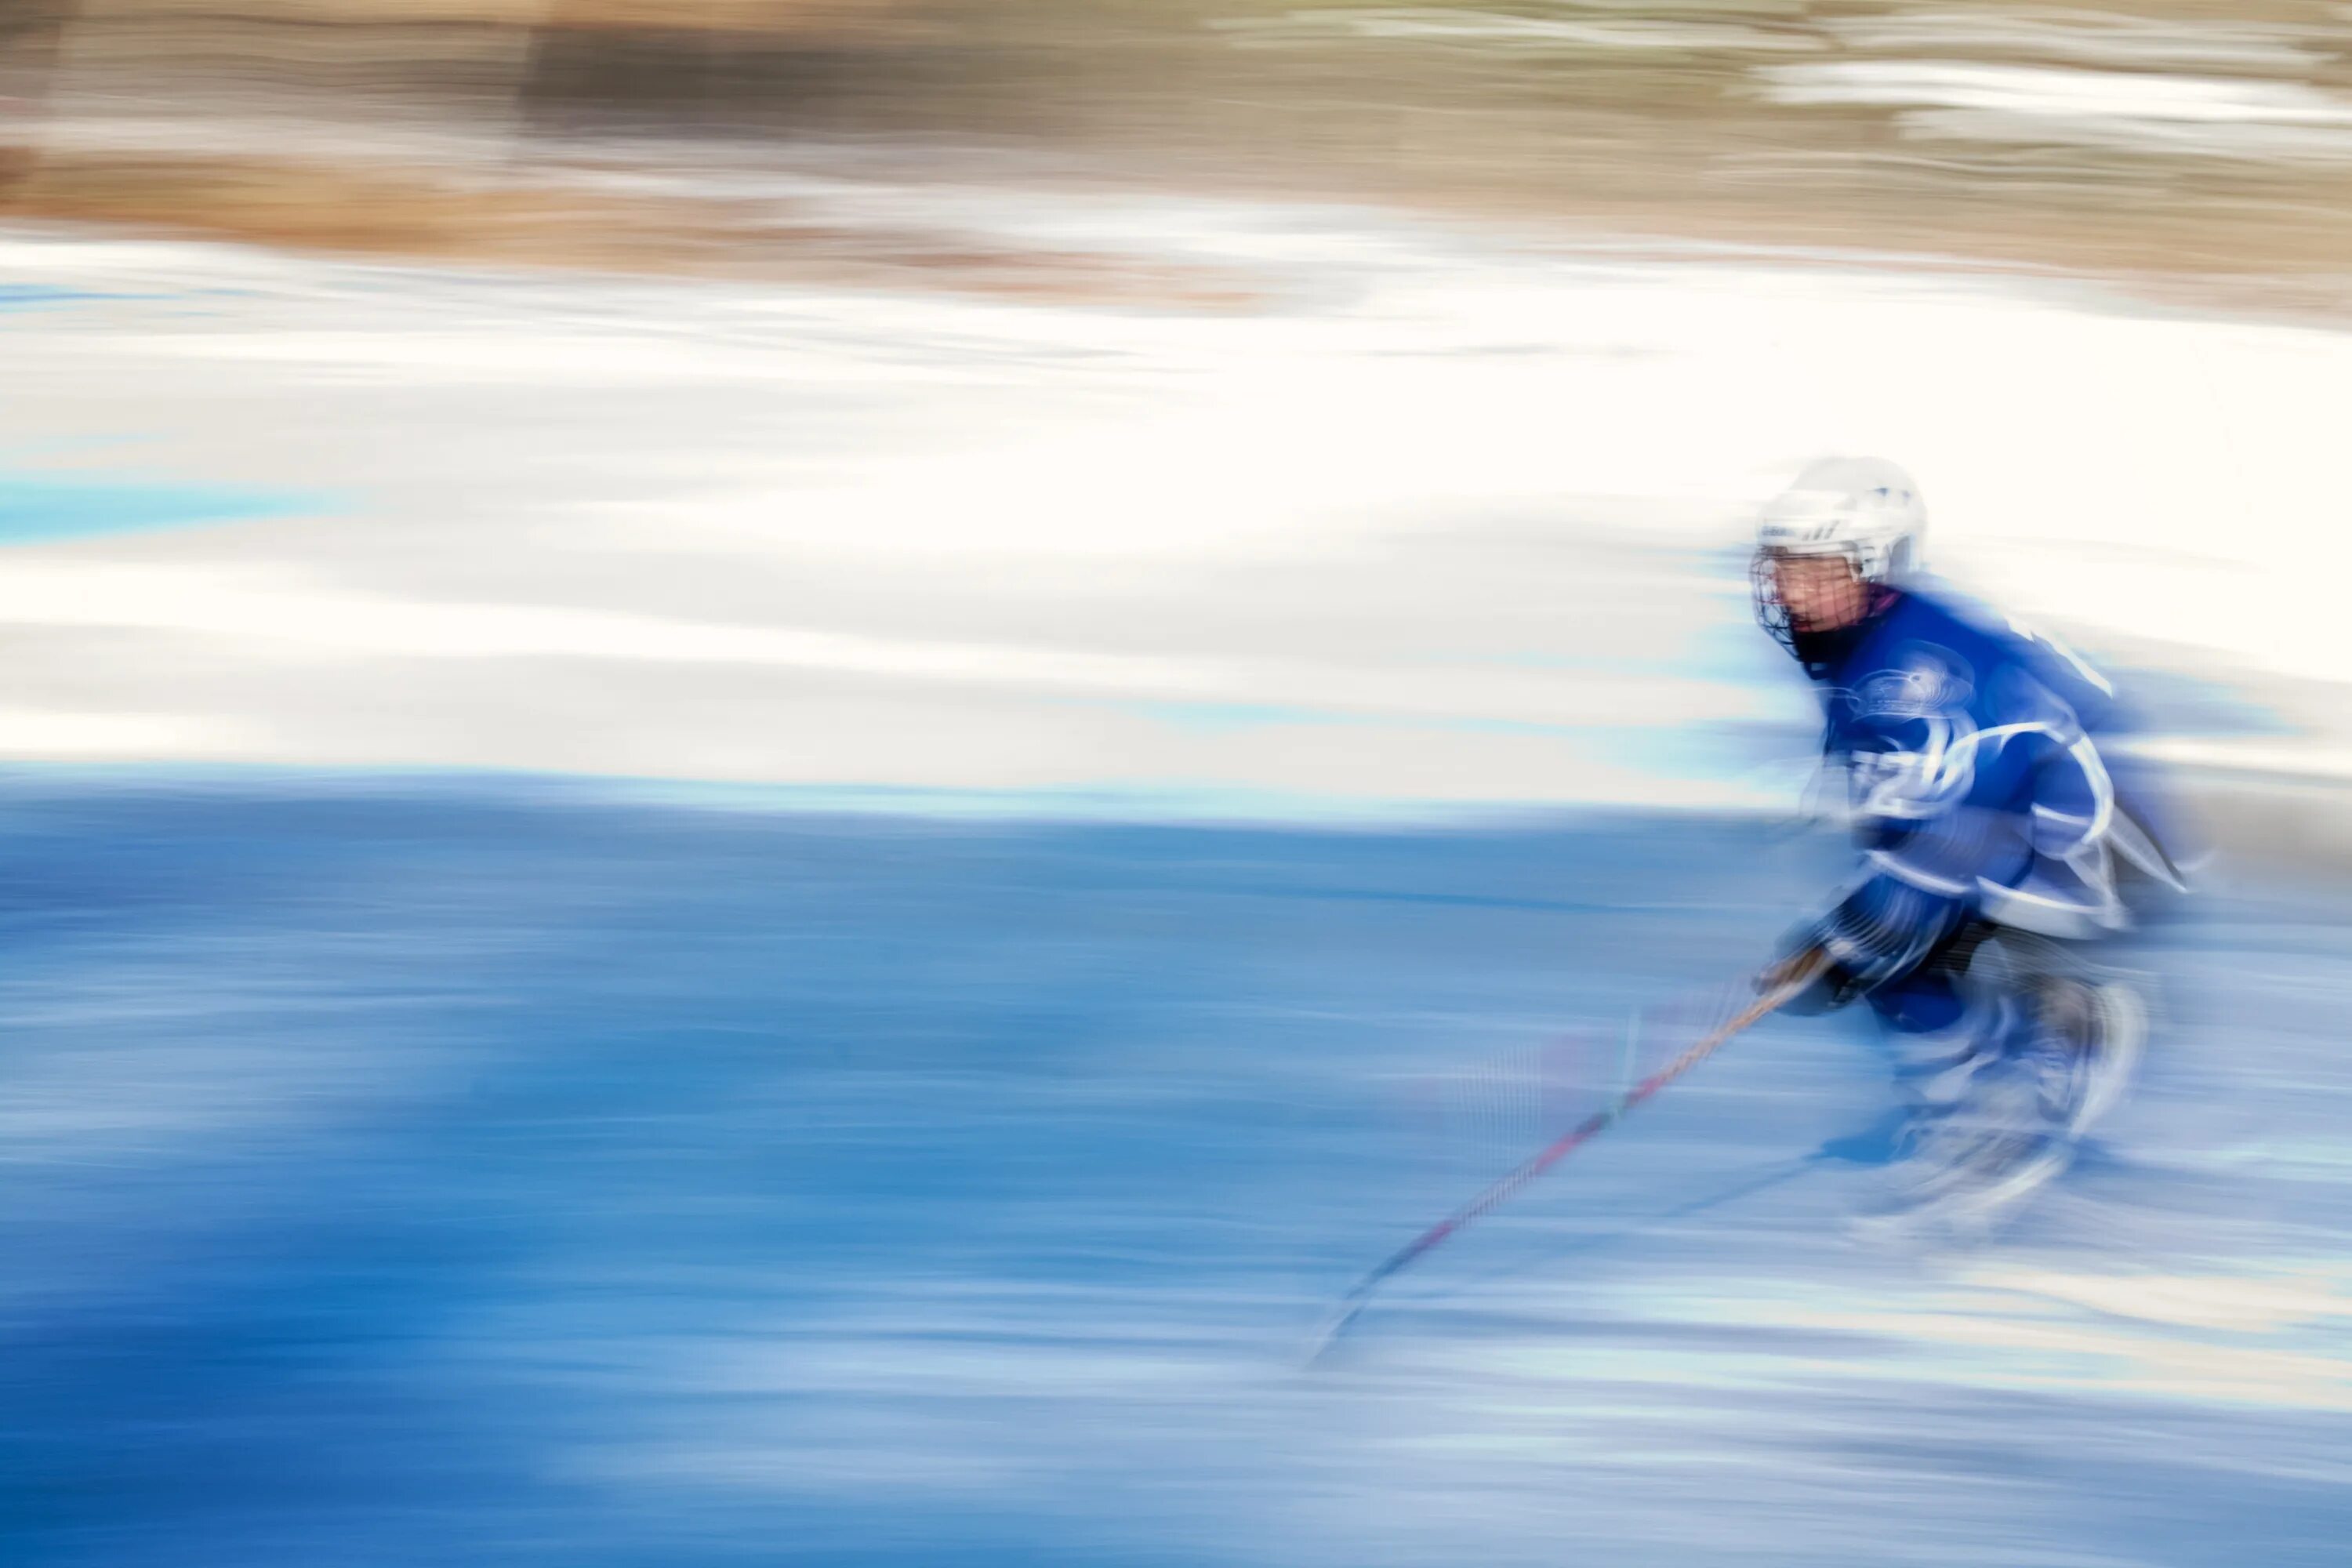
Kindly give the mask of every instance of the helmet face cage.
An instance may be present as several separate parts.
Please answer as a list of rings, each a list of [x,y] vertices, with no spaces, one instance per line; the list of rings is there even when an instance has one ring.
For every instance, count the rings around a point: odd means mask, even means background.
[[[1916,486],[1903,470],[1882,458],[1831,458],[1815,462],[1798,475],[1793,484],[1764,507],[1750,567],[1751,594],[1758,621],[1773,638],[1801,659],[1807,656],[1799,645],[1806,640],[1781,595],[1777,568],[1790,557],[1836,558],[1845,562],[1863,588],[1868,614],[1883,608],[1895,583],[1914,569],[1918,535],[1927,520]]]
[[[1847,562],[1864,593],[1867,614],[1875,614],[1888,600],[1893,581],[1908,570],[1912,553],[1910,538],[1906,536],[1870,548],[1858,542],[1797,550],[1774,542],[1762,543],[1751,555],[1749,576],[1754,610],[1759,625],[1790,655],[1805,658],[1798,645],[1801,635],[1780,592],[1777,573],[1778,563],[1790,556],[1834,557]]]
[[[1790,612],[1780,597],[1776,574],[1776,552],[1771,546],[1761,546],[1752,553],[1750,563],[1751,594],[1755,614],[1759,625],[1786,650],[1793,656],[1797,653],[1796,637]]]

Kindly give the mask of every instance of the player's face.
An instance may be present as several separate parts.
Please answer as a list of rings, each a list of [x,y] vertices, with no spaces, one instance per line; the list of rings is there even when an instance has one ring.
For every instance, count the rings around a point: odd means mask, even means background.
[[[1849,559],[1840,554],[1780,554],[1775,555],[1772,564],[1777,593],[1796,631],[1810,633],[1835,632],[1862,619],[1867,605],[1867,589]]]

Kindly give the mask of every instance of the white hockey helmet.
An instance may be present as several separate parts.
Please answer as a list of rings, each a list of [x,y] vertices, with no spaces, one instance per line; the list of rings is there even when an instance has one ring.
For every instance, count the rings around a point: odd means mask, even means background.
[[[1914,480],[1895,463],[1876,458],[1830,458],[1808,465],[1789,488],[1763,507],[1758,528],[1758,545],[1751,574],[1759,618],[1778,639],[1794,647],[1787,610],[1780,602],[1771,563],[1777,556],[1797,554],[1837,554],[1849,559],[1859,580],[1870,584],[1891,584],[1917,568],[1926,522],[1925,507]]]

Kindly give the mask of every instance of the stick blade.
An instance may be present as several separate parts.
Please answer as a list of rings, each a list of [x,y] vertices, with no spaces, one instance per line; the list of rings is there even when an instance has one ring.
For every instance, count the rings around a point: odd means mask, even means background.
[[[1301,1365],[1309,1370],[1321,1365],[1349,1334],[1364,1312],[1371,1299],[1370,1291],[1360,1291],[1341,1300],[1322,1320],[1310,1340]]]

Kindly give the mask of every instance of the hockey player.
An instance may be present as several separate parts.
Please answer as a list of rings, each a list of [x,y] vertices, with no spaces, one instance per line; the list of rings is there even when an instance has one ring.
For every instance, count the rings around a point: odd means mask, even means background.
[[[1863,860],[1860,875],[1823,916],[1802,930],[1761,983],[1775,987],[1825,962],[1797,1010],[1821,1010],[1864,998],[1888,1029],[1900,1086],[1911,1106],[1912,1196],[1927,1202],[1933,1185],[2055,1163],[2121,1092],[2140,1049],[2146,1013],[2133,986],[2095,966],[2093,945],[2131,925],[2143,889],[2182,886],[2156,829],[2146,784],[2103,742],[2122,721],[2112,685],[2063,647],[1967,606],[1917,575],[1926,510],[1903,470],[1879,458],[1833,458],[1812,465],[1763,510],[1751,574],[1759,618],[1811,677],[1826,712],[1825,755],[1845,770]]]

